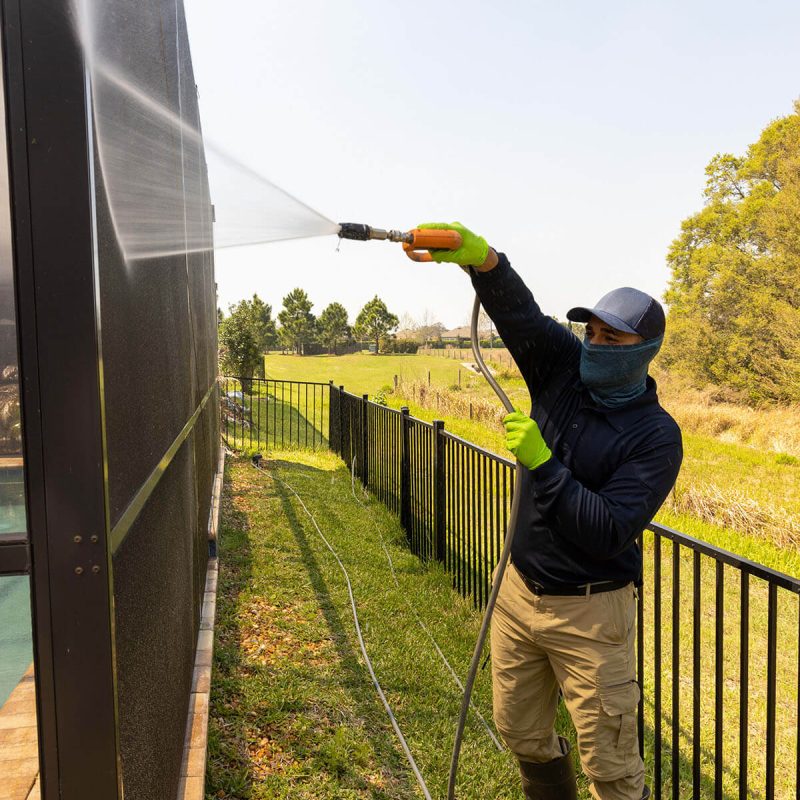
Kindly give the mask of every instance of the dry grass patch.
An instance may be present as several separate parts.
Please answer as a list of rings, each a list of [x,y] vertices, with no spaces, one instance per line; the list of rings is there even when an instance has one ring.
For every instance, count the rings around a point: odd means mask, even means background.
[[[664,506],[675,513],[687,513],[706,523],[736,530],[746,535],[766,539],[780,547],[800,549],[800,521],[779,508],[767,508],[740,492],[733,490],[726,491],[713,484],[698,487],[681,484],[671,493]]]

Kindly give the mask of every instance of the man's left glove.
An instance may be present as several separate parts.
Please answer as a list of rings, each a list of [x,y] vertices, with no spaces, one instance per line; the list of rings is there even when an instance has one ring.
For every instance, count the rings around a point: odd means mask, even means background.
[[[516,410],[505,417],[503,421],[506,431],[506,446],[526,468],[533,470],[548,461],[552,455],[543,438],[536,422],[520,411]]]

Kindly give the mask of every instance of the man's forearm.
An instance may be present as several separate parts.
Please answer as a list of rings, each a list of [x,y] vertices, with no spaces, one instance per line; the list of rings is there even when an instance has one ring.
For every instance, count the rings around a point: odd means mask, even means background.
[[[482,273],[491,271],[493,269],[498,265],[499,261],[496,251],[493,248],[489,247],[486,259],[485,260],[482,265],[473,267],[475,270]]]

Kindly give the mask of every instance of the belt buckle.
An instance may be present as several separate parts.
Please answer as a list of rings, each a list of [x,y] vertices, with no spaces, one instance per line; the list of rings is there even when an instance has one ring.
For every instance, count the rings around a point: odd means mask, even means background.
[[[532,593],[536,596],[543,596],[545,593],[545,587],[537,583],[531,581],[527,584]]]
[[[518,574],[522,577],[524,583],[531,593],[537,596],[543,596],[545,589],[544,585],[539,584],[518,570]]]

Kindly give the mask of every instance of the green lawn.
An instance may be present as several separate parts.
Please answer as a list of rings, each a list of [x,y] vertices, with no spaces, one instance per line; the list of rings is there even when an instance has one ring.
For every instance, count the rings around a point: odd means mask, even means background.
[[[255,471],[246,460],[229,461],[223,509],[217,639],[209,741],[208,798],[410,798],[420,796],[364,668],[358,649],[343,575],[298,502],[281,478],[298,492],[349,571],[369,655],[414,755],[434,797],[443,797],[459,693],[414,615],[432,632],[458,675],[464,676],[480,620],[471,603],[452,592],[452,580],[437,563],[424,564],[408,552],[406,537],[395,516],[355,485],[363,506],[353,496],[348,468],[329,452],[272,451],[264,472]],[[679,608],[680,788],[679,796],[690,796],[692,740],[692,553],[681,551],[681,589],[672,604],[672,544],[662,543],[662,612],[654,619],[654,544],[648,533],[645,548],[645,714],[648,781],[653,777],[654,679],[653,641],[656,629],[662,634],[662,714],[664,797],[669,793],[672,754],[672,608]],[[793,797],[797,713],[797,598],[781,590],[778,600],[776,799]],[[724,588],[723,777],[726,800],[737,797],[739,710],[739,575],[726,567]],[[766,589],[757,581],[751,581],[748,727],[751,797],[763,797],[766,681]],[[704,797],[712,795],[714,725],[715,577],[713,563],[703,558],[700,574],[700,738]],[[517,798],[519,794],[515,768],[508,753],[498,753],[474,717],[468,729],[459,782],[459,798]],[[483,715],[491,720],[490,673],[480,672],[474,702]],[[669,518],[665,521],[700,538],[713,541],[720,533],[688,519]],[[779,552],[750,552],[761,561],[779,560]],[[727,542],[737,553],[747,549],[746,540]],[[571,726],[562,713],[560,728],[569,733]],[[392,578],[387,552],[395,565],[397,585]],[[798,556],[784,554],[797,572]]]
[[[245,459],[228,462],[220,540],[220,569],[214,673],[210,717],[207,798],[325,798],[412,798],[421,796],[361,659],[343,575],[295,497],[275,476],[287,481],[301,496],[349,571],[367,650],[408,744],[435,799],[444,797],[460,693],[414,615],[429,629],[457,673],[464,677],[481,620],[470,604],[452,591],[450,578],[437,566],[425,565],[409,553],[398,520],[377,501],[363,498],[364,508],[352,496],[350,474],[340,460],[330,453],[274,452],[263,473],[255,471]],[[467,728],[459,780],[460,799],[517,798],[520,792],[515,764],[507,751],[499,752],[473,716]],[[479,673],[474,704],[487,719],[492,719],[489,670]],[[393,582],[386,551],[396,569],[397,585]]]
[[[426,382],[429,370],[433,386],[446,387],[457,384],[460,361],[434,356],[390,356],[361,354],[337,357],[323,356],[287,356],[276,354],[265,357],[268,377],[298,380],[332,380],[354,394],[368,393],[371,397],[383,387],[393,386],[394,375],[399,375],[401,394],[387,396],[388,405],[397,408],[407,404],[414,416],[424,420],[443,419],[448,430],[494,452],[506,455],[501,425],[473,421],[448,414],[446,410],[414,402],[413,395],[403,391],[402,382],[408,387],[414,381]],[[712,485],[731,495],[753,500],[765,508],[800,518],[800,461],[781,458],[778,454],[695,434],[684,434],[685,455],[679,486],[701,487]],[[461,394],[470,394],[478,398],[494,398],[493,393],[482,377],[461,368]],[[507,377],[499,380],[515,402],[527,411],[530,401],[521,378]]]
[[[367,393],[374,396],[381,388],[393,386],[395,376],[407,382],[414,380],[427,380],[429,370],[433,382],[448,385],[457,382],[460,362],[428,356],[404,355],[371,355],[363,353],[341,356],[303,356],[271,354],[265,357],[265,375],[269,378],[327,382],[333,380],[336,385],[344,385],[347,390],[358,394]],[[462,378],[466,379],[466,370],[462,368]]]

